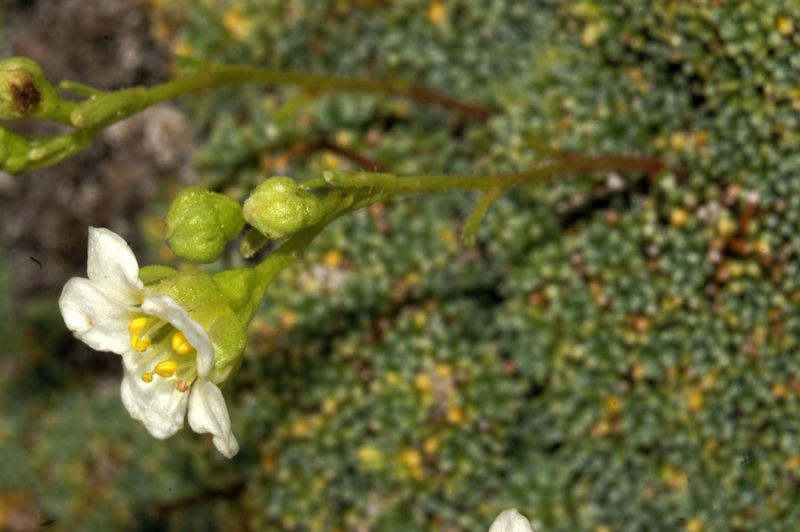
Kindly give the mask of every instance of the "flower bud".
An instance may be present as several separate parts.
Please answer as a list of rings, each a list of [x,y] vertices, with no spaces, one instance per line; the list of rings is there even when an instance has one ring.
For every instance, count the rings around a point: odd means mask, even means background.
[[[24,57],[13,57],[0,61],[0,120],[11,120],[23,118],[50,118],[57,113],[61,101],[53,87],[45,77],[39,65],[32,60]]]
[[[254,190],[244,204],[244,216],[247,222],[269,239],[281,239],[291,235],[306,227],[318,223],[323,217],[326,211],[322,201],[314,195],[302,189],[291,177],[277,176],[268,179]]]
[[[235,201],[221,194],[211,192],[199,187],[190,187],[181,191],[171,204],[166,220],[168,242],[173,251],[182,258],[197,262],[207,263],[216,260],[222,253],[227,242],[235,238],[241,231],[244,225],[241,206]]]

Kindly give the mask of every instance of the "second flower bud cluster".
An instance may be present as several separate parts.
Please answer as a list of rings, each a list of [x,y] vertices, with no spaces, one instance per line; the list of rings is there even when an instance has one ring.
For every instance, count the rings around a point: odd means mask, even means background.
[[[180,257],[194,262],[209,263],[220,257],[226,245],[240,234],[246,223],[253,227],[263,239],[274,240],[284,239],[306,227],[319,223],[329,211],[323,199],[304,189],[292,177],[276,176],[269,178],[258,186],[245,201],[243,206],[227,196],[198,187],[190,187],[182,190],[176,197],[170,207],[166,220],[166,236],[171,249]]]

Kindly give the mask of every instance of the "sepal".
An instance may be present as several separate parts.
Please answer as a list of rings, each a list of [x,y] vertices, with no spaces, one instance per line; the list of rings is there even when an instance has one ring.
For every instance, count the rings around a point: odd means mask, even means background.
[[[146,286],[147,294],[162,294],[170,297],[187,312],[192,319],[199,323],[208,335],[214,348],[214,363],[207,379],[216,384],[224,382],[240,364],[246,341],[246,329],[247,323],[242,321],[232,307],[229,300],[210,275],[197,271],[185,271],[166,276],[155,282]]]
[[[230,304],[232,309],[236,312],[242,323],[248,324],[262,303],[264,284],[252,268],[238,268],[237,269],[227,270],[213,275],[213,279]]]
[[[138,275],[144,286],[152,284],[169,276],[176,274],[178,272],[173,268],[162,265],[149,265],[139,269]]]

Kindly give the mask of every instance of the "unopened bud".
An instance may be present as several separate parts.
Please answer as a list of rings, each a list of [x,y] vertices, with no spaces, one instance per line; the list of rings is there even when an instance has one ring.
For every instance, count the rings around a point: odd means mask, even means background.
[[[191,261],[206,263],[216,260],[222,253],[226,244],[240,233],[244,225],[241,206],[234,200],[221,194],[211,192],[199,187],[190,187],[181,191],[171,205],[166,220],[168,242],[171,248],[178,256]]]
[[[302,189],[291,177],[277,176],[268,179],[254,190],[244,204],[244,216],[247,222],[269,239],[281,239],[291,235],[306,227],[313,225],[321,221],[326,211],[322,201],[313,194]]]

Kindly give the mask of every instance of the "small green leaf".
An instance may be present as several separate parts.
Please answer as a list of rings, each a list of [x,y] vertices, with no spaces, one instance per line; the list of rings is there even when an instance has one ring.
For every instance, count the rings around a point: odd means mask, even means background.
[[[496,187],[488,190],[480,196],[466,221],[462,230],[461,240],[464,245],[469,247],[474,246],[475,240],[475,236],[490,206],[500,195],[503,189]]]

